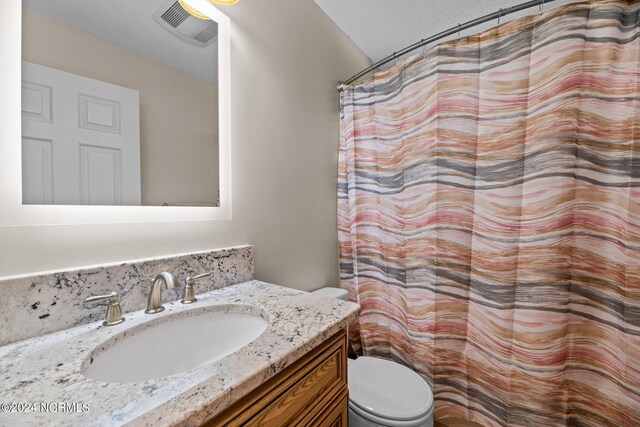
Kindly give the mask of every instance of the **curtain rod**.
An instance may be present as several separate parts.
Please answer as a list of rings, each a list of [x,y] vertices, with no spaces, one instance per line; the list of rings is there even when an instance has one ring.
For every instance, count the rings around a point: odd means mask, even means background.
[[[342,91],[344,86],[352,83],[369,73],[386,64],[406,54],[433,42],[459,32],[490,21],[498,18],[498,24],[501,17],[535,6],[542,6],[557,0],[532,0],[521,4],[506,8],[502,8],[495,12],[458,25],[449,29],[436,34],[428,38],[419,41],[382,59],[343,82],[338,85],[338,90]]]

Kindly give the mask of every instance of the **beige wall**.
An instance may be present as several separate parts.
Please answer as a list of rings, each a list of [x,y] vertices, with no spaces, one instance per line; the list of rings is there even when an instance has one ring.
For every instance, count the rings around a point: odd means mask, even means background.
[[[339,132],[339,110],[336,83],[368,65],[369,61],[355,46],[311,0],[243,0],[225,9],[232,21],[231,44],[231,124],[233,219],[227,221],[158,223],[0,228],[0,275],[24,273],[248,243],[256,245],[256,278],[308,290],[325,285],[336,285],[338,281],[336,198],[337,155]],[[12,48],[4,29],[0,26],[0,58],[6,58]],[[15,18],[7,1],[0,3],[0,25]],[[9,123],[0,116],[0,130]]]
[[[142,205],[161,205],[165,202],[174,203],[214,204],[218,198],[218,119],[217,86],[203,81],[122,47],[57,21],[28,7],[23,7],[23,59],[27,61],[140,91],[140,126]]]

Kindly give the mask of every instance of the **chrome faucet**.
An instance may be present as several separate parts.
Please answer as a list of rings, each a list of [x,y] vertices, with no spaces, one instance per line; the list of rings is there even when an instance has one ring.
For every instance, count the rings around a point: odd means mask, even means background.
[[[156,276],[151,286],[147,306],[145,313],[150,314],[158,313],[164,310],[164,306],[162,304],[162,287],[163,283],[167,288],[177,288],[177,280],[171,273],[163,272]]]

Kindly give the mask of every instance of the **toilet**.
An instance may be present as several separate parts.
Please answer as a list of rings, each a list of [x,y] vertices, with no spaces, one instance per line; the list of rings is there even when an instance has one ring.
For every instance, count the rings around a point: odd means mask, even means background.
[[[433,396],[430,388],[423,378],[409,368],[394,362],[382,359],[362,356],[355,360],[349,359],[348,372],[349,402],[349,427],[358,427],[385,426],[390,427],[433,427]],[[333,288],[322,288],[313,292],[318,295],[344,300],[348,300],[348,293],[345,289]]]

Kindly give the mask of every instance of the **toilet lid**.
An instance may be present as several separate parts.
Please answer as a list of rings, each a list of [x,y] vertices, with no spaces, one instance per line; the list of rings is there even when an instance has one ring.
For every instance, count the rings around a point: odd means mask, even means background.
[[[411,420],[422,416],[429,411],[433,404],[433,395],[427,383],[416,373],[410,369],[397,363],[381,359],[369,357],[360,357],[348,365],[349,398],[351,402],[369,413],[385,419],[396,420]]]

